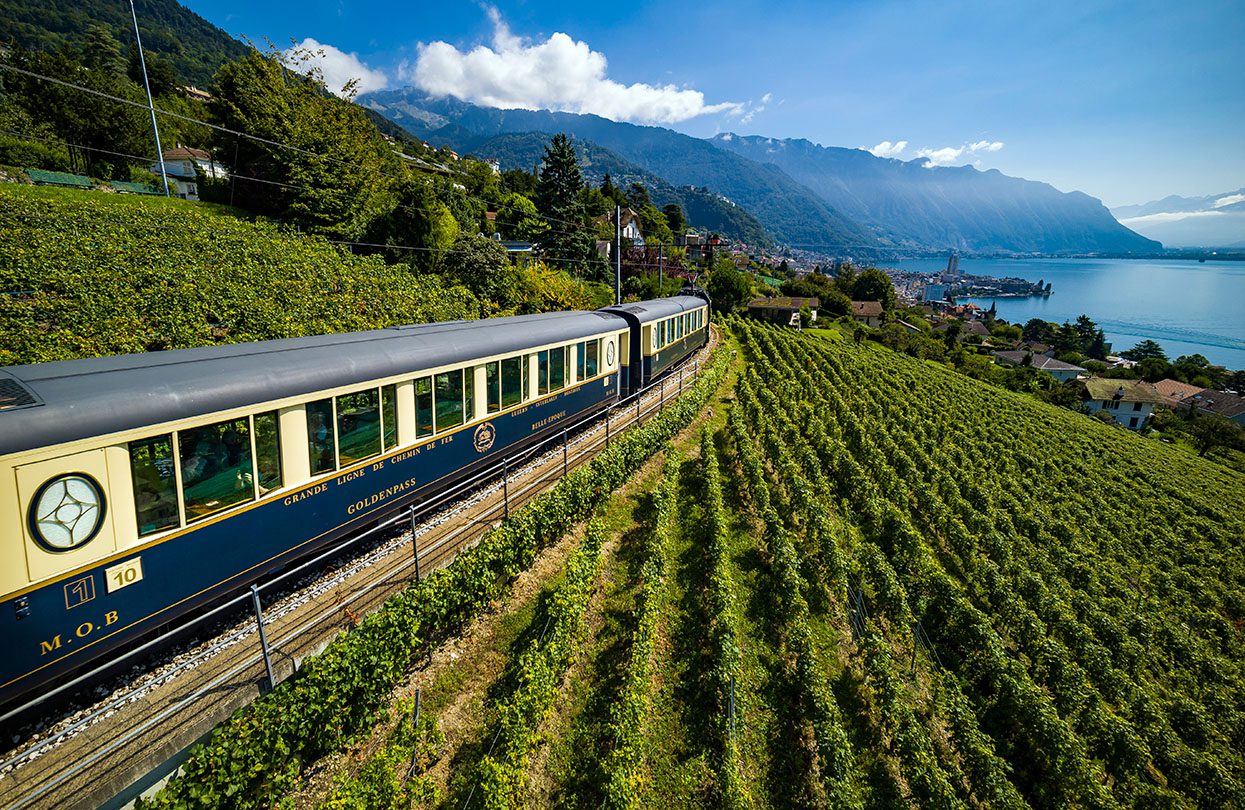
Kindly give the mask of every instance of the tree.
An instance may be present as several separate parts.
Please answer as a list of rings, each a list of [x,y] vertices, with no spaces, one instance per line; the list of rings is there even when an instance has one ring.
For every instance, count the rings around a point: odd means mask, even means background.
[[[627,198],[621,189],[613,183],[610,174],[606,173],[600,188],[600,193],[610,206],[628,206]]]
[[[1121,352],[1121,356],[1130,360],[1139,361],[1151,358],[1157,358],[1166,361],[1167,357],[1160,344],[1150,339],[1146,339],[1141,341],[1132,348],[1125,351]]]
[[[123,58],[121,45],[107,26],[94,22],[86,28],[85,41],[81,47],[82,61],[87,68],[102,71],[114,77],[124,75],[128,62]]]
[[[1101,359],[1105,359],[1107,352],[1105,334],[1102,329],[1096,329],[1093,337],[1087,349],[1086,353],[1089,357]]]
[[[663,206],[662,211],[666,219],[669,230],[675,235],[682,235],[688,228],[687,220],[682,208],[676,203],[671,203]]]
[[[729,312],[733,311],[748,301],[752,290],[749,277],[735,268],[732,263],[721,262],[713,269],[706,284],[706,289],[710,296],[714,310],[720,312]]]
[[[1051,335],[1053,328],[1053,324],[1042,319],[1038,318],[1032,318],[1023,326],[1022,335],[1023,340],[1031,342],[1049,343],[1051,339]]]
[[[1213,449],[1220,446],[1233,447],[1242,447],[1242,429],[1230,420],[1219,415],[1201,415],[1189,420],[1185,428],[1192,439],[1199,455],[1204,457]]]
[[[875,268],[869,268],[862,272],[855,280],[852,287],[852,294],[853,300],[866,301],[876,301],[882,304],[883,310],[889,311],[894,308],[896,297],[890,277],[882,271]]]
[[[382,215],[410,216],[418,212],[395,210],[395,177],[400,169],[393,151],[358,106],[328,94],[316,70],[306,77],[287,71],[277,59],[252,49],[247,55],[222,67],[215,78],[211,111],[218,124],[294,148],[275,146],[219,133],[218,148],[225,154],[238,154],[234,172],[265,182],[237,182],[237,203],[251,210],[292,220],[307,229],[327,236],[353,240],[364,234]],[[304,65],[315,55],[301,52],[283,55],[286,64]]]
[[[525,196],[512,192],[502,198],[497,214],[496,225],[503,239],[530,242],[536,242],[550,227],[540,217],[535,204]]]
[[[518,290],[506,249],[495,241],[475,234],[459,234],[453,243],[451,251],[446,254],[443,265],[445,273],[466,286],[479,297],[491,301],[503,310],[515,307]]]
[[[628,188],[625,197],[626,205],[638,211],[641,208],[647,205],[651,206],[652,202],[648,191],[642,183],[634,182]]]
[[[569,136],[560,133],[554,136],[546,149],[536,193],[536,208],[549,224],[549,229],[536,243],[542,256],[565,267],[577,265],[601,268],[595,252],[595,235],[586,226],[586,215],[580,195],[584,187],[582,176]]]
[[[179,83],[176,72],[171,62],[150,51],[144,50],[141,60],[137,45],[131,44],[129,49],[127,73],[131,81],[140,86],[143,86],[143,60],[145,60],[147,77],[153,97],[169,96],[176,93]]]

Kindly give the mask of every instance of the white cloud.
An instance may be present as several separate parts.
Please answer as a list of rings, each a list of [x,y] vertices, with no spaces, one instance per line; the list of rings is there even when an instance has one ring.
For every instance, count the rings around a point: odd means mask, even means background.
[[[611,119],[653,123],[673,123],[712,113],[748,114],[744,104],[732,102],[706,104],[703,93],[670,85],[622,84],[607,77],[607,58],[584,43],[558,31],[542,42],[532,42],[513,35],[495,7],[485,8],[494,28],[491,48],[481,45],[465,52],[442,40],[419,45],[419,54],[413,67],[404,63],[399,69],[399,76],[433,96],[451,96],[481,105],[498,108],[544,109],[595,114]]]
[[[772,93],[767,93],[762,96],[761,100],[761,104],[765,105],[769,104],[772,99]]]
[[[1220,198],[1213,203],[1213,208],[1219,208],[1245,201],[1245,194],[1237,193]]]
[[[979,152],[997,152],[1004,147],[1004,142],[991,142],[982,140],[971,144],[965,144],[960,147],[944,147],[936,149],[923,148],[916,151],[917,156],[926,158],[925,168],[931,168],[939,166],[951,166],[960,161],[961,157]]]
[[[1121,219],[1119,223],[1129,226],[1176,222],[1188,219],[1231,216],[1230,212],[1212,210],[1208,211],[1184,212],[1166,212]]]
[[[893,143],[890,141],[882,141],[870,149],[867,150],[876,157],[889,158],[897,157],[905,150],[908,144],[908,140],[901,140]]]
[[[318,70],[327,89],[334,94],[344,97],[350,94],[343,91],[352,80],[357,82],[353,89],[358,94],[381,90],[388,86],[388,77],[383,71],[370,69],[355,53],[346,53],[330,45],[321,43],[312,38],[307,38],[283,52],[282,59],[291,69],[303,73]]]

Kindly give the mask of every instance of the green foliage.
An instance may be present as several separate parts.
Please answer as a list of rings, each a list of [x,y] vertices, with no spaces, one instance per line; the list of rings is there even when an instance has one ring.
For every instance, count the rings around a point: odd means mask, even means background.
[[[667,605],[666,558],[669,536],[676,521],[677,497],[682,459],[674,452],[666,457],[658,490],[654,494],[654,516],[651,528],[645,535],[644,560],[641,567],[641,590],[638,598],[636,628],[633,633],[620,696],[610,707],[609,732],[613,746],[604,764],[603,806],[612,810],[639,810],[646,785],[642,768],[646,755],[643,742],[644,725],[651,699],[651,677],[659,621]]]
[[[1172,806],[1233,804],[1244,789],[1240,714],[1232,707],[1245,682],[1245,643],[1235,625],[1245,607],[1245,478],[1178,451],[894,353],[739,322],[735,330],[754,369],[740,380],[737,443],[745,476],[753,484],[755,511],[764,516],[767,499],[778,513],[764,521],[777,576],[785,569],[784,532],[798,538],[851,577],[827,576],[834,601],[849,604],[857,652],[848,666],[862,673],[879,745],[920,806]],[[851,526],[842,543],[824,544],[809,505],[838,505]],[[790,576],[788,616],[798,616],[801,582]]]
[[[359,257],[324,241],[298,235],[269,222],[240,220],[208,205],[158,198],[140,198],[81,191],[0,186],[0,290],[17,294],[0,296],[0,365],[5,365],[372,329],[397,324],[476,317],[481,304],[464,288],[444,285],[439,278],[414,276],[402,266],[388,266],[378,257]]]
[[[265,56],[252,49],[243,57],[222,67],[213,81],[212,116],[219,125],[294,148],[274,146],[221,133],[216,136],[219,149],[236,155],[232,171],[262,180],[237,185],[238,204],[257,213],[284,217],[309,230],[342,239],[357,239],[396,204],[393,179],[398,169],[396,156],[358,106],[327,94],[315,70],[308,79],[295,74],[273,56]],[[451,244],[458,233],[448,234],[440,208],[432,217],[432,247]],[[298,52],[283,57],[294,70],[303,69],[312,55]]]
[[[526,807],[527,761],[538,742],[538,728],[551,712],[565,671],[583,631],[583,616],[592,593],[592,586],[599,568],[601,547],[605,539],[605,530],[597,520],[588,524],[583,540],[566,563],[566,577],[546,603],[544,629],[519,655],[514,668],[518,683],[517,688],[503,699],[496,711],[498,728],[492,749],[477,766],[477,781],[482,804],[486,809]]]
[[[704,285],[710,297],[715,311],[728,313],[736,310],[748,302],[752,293],[752,284],[749,275],[736,269],[733,264],[721,263],[713,271]]]
[[[133,25],[128,4],[103,0],[44,0],[34,3],[17,0],[0,0],[0,41],[47,52],[67,51],[81,54],[84,59],[112,63],[113,52],[100,56],[97,49],[105,33],[111,42],[128,43],[133,42]],[[243,44],[174,0],[136,0],[136,10],[145,51],[168,60],[182,81],[206,87],[214,73],[225,61],[241,56],[247,48]]]
[[[869,268],[860,273],[853,282],[851,295],[853,300],[881,302],[884,311],[892,311],[896,301],[896,297],[891,280],[884,272],[875,268]]]
[[[537,209],[550,225],[537,244],[542,254],[555,261],[581,263],[596,270],[588,276],[594,278],[600,275],[601,265],[595,250],[595,239],[592,232],[586,228],[586,215],[580,195],[584,185],[574,149],[568,136],[560,134],[554,136],[546,150],[536,194]]]
[[[340,636],[292,677],[218,727],[207,742],[196,747],[183,766],[182,775],[167,785],[152,801],[140,803],[143,808],[213,808],[226,806],[240,810],[272,806],[292,788],[304,767],[326,753],[338,750],[355,736],[374,725],[394,685],[405,675],[415,653],[464,625],[492,602],[515,576],[530,565],[536,554],[594,511],[655,452],[694,417],[725,375],[726,357],[714,357],[687,392],[655,418],[625,433],[586,465],[574,471],[459,556],[453,563],[391,598],[350,633]]]

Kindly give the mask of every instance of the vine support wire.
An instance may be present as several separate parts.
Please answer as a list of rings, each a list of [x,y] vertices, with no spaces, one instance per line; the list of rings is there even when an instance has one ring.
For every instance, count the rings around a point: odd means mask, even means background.
[[[267,641],[261,601],[258,586],[252,584],[251,592],[258,633],[267,676],[267,690],[271,690],[276,685],[272,667],[269,646]]]

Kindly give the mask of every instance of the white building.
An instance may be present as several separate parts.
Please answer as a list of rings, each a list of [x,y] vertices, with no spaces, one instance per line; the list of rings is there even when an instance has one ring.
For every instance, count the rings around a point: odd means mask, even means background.
[[[1139,430],[1145,427],[1156,406],[1164,401],[1152,385],[1143,381],[1094,377],[1085,381],[1085,390],[1084,404],[1091,414],[1104,410],[1112,415],[1117,423],[1129,429]]]
[[[176,148],[163,152],[164,168],[173,194],[182,199],[198,201],[197,179],[200,173],[210,179],[227,179],[229,175],[224,166],[214,160],[208,151],[185,147],[179,144]],[[160,163],[152,163],[151,172],[158,177],[160,173]]]

